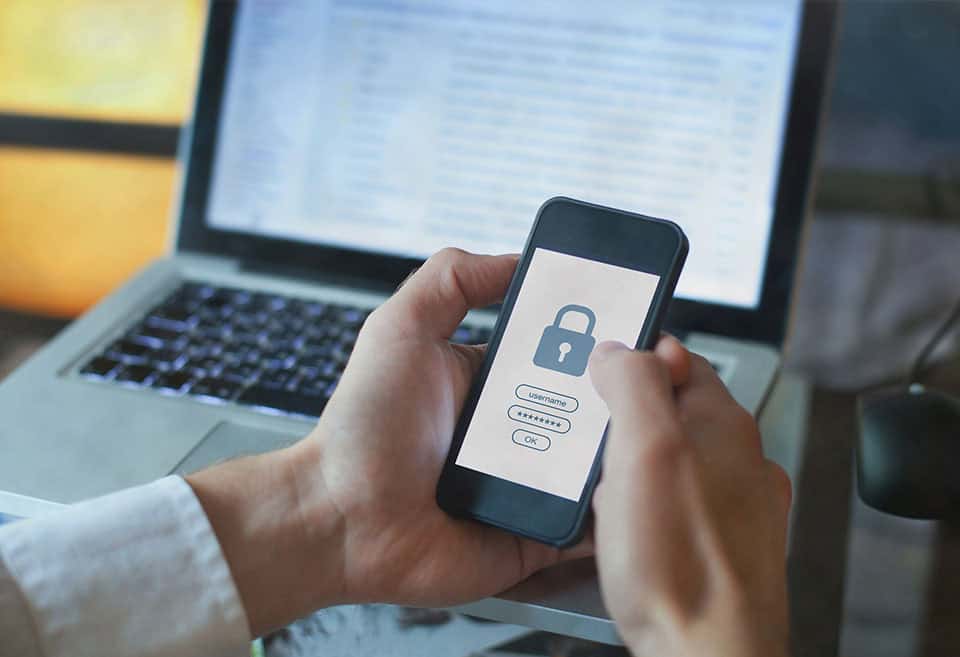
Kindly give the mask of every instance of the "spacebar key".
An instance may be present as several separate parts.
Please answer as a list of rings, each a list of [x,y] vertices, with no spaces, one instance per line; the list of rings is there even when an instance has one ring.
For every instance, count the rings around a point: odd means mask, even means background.
[[[244,391],[237,399],[239,403],[284,411],[312,417],[319,417],[327,400],[321,396],[313,397],[282,390],[253,386]]]

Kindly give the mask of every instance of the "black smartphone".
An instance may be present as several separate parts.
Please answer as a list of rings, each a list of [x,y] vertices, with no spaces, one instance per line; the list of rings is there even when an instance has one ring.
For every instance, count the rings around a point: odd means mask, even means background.
[[[541,207],[508,290],[483,362],[465,403],[437,489],[438,504],[449,513],[487,523],[558,548],[576,543],[582,536],[595,485],[609,416],[605,404],[593,389],[586,365],[597,342],[613,339],[647,350],[654,345],[689,248],[684,232],[672,222],[560,197],[549,200]]]

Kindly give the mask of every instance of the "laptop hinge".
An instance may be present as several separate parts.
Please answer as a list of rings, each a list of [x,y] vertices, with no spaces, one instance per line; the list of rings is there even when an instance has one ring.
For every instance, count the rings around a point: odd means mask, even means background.
[[[366,291],[390,294],[395,290],[399,282],[386,281],[381,278],[354,276],[327,270],[315,269],[283,265],[258,261],[240,261],[239,268],[242,272],[265,275],[302,282],[311,282],[343,287],[359,288]]]

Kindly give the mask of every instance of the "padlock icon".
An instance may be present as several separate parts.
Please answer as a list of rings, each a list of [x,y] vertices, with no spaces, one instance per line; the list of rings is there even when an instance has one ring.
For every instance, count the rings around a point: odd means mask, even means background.
[[[581,376],[585,372],[589,358],[596,341],[592,334],[596,323],[596,317],[592,310],[582,305],[570,304],[562,307],[557,313],[552,325],[548,325],[544,330],[533,359],[534,365],[574,376]],[[588,322],[584,332],[579,332],[561,327],[564,316],[569,313],[578,313],[586,316]]]

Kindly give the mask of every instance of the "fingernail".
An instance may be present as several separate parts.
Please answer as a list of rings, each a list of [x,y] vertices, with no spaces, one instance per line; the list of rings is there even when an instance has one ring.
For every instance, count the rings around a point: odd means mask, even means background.
[[[591,356],[591,360],[598,362],[602,361],[614,354],[629,349],[626,345],[620,342],[607,340],[600,343],[595,347]]]

